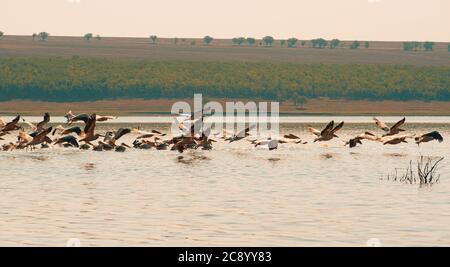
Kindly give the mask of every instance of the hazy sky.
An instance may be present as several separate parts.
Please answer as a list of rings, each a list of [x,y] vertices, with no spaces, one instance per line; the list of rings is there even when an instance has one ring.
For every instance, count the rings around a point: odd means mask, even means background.
[[[163,37],[202,37],[207,34],[217,38],[227,38],[239,36],[251,36],[259,38],[269,34],[277,38],[295,37],[305,39],[319,37],[330,38],[372,40],[421,40],[450,41],[450,0],[0,0],[0,30],[8,34],[28,35],[34,32],[46,31],[54,35],[81,35],[88,32],[105,36],[125,36],[146,37],[153,34]]]

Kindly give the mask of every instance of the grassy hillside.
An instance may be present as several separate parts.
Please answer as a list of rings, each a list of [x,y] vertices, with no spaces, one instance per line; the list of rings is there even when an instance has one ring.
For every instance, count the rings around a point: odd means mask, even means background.
[[[48,58],[0,58],[0,101],[23,99],[65,102],[76,101],[91,101],[104,99],[135,98],[151,99],[172,98],[190,98],[195,93],[203,93],[206,97],[219,98],[243,98],[276,100],[283,101],[304,96],[310,98],[326,97],[334,99],[373,100],[433,100],[450,101],[450,67],[446,66],[365,65],[325,65],[317,64],[309,65],[294,63],[261,63],[215,62],[162,61],[123,59],[73,58]]]

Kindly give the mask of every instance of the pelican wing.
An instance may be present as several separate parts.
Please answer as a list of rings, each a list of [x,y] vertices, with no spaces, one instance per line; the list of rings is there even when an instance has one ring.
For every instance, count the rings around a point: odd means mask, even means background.
[[[313,134],[317,136],[320,136],[321,135],[321,131],[318,130],[312,127],[308,127],[308,131]]]
[[[321,131],[320,135],[322,136],[327,135],[332,132],[334,125],[334,121],[330,121],[332,122],[329,122],[327,126]]]
[[[439,132],[435,131],[422,135],[423,138],[428,138],[426,137],[432,138],[439,141],[439,142],[443,142],[444,140],[442,136]]]
[[[387,132],[389,132],[390,128],[383,122],[377,119],[378,118],[373,118],[373,119],[378,127],[383,130]]]
[[[92,134],[93,136],[96,125],[96,114],[92,114],[87,121],[85,126],[84,131],[86,134]]]
[[[343,121],[331,130],[331,134],[332,132],[333,134],[338,131],[343,127],[344,123],[344,121]]]
[[[120,128],[120,130],[119,128],[115,134],[114,139],[114,140],[118,140],[123,136],[131,132],[131,129],[127,128]]]
[[[393,126],[392,126],[391,130],[395,130],[399,128],[399,127],[405,123],[406,119],[407,118],[403,118],[403,119],[399,121]]]

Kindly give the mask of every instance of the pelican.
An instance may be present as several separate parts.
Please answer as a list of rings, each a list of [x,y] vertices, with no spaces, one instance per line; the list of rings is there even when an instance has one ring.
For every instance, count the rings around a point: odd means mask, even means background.
[[[377,137],[373,134],[369,132],[365,132],[365,133],[359,135],[353,138],[346,142],[345,141],[345,145],[349,145],[350,148],[356,147],[358,144],[362,145],[362,140],[379,141],[380,143],[381,139],[382,138]]]
[[[43,120],[37,124],[35,132],[40,132],[44,130],[44,126],[50,122],[50,115],[49,113],[45,113],[44,116]]]
[[[212,139],[208,139],[208,138],[205,134],[200,140],[196,141],[196,144],[195,149],[202,147],[203,150],[211,150],[212,148],[212,142],[218,142]]]
[[[314,141],[314,142],[323,141],[328,141],[334,138],[334,137],[338,137],[335,133],[343,127],[344,123],[343,121],[335,127],[334,126],[334,121],[331,121],[320,133],[318,130],[311,127],[309,127],[309,131],[317,136],[317,137]]]
[[[409,143],[405,140],[408,138],[413,138],[409,136],[401,136],[399,137],[395,137],[387,140],[383,142],[383,145],[388,145],[386,144],[392,145],[396,145],[402,143]]]
[[[94,133],[96,125],[96,114],[92,114],[89,118],[84,129],[85,136],[84,138],[80,140],[80,142],[84,142],[91,145],[93,144],[89,143],[96,140],[100,137],[104,137],[102,135],[96,134]]]
[[[100,122],[104,122],[110,120],[116,119],[119,117],[109,116],[102,116],[98,115],[97,117],[97,121]]]
[[[55,140],[54,144],[60,144],[65,146],[66,148],[67,146],[68,145],[78,148],[79,146],[79,145],[76,138],[74,136],[70,135],[63,137],[56,140]]]
[[[266,140],[262,140],[258,141],[259,140],[254,141],[255,148],[256,147],[266,145],[268,146],[269,150],[274,150],[278,148],[279,141],[276,139],[270,139],[270,138]]]
[[[65,115],[64,116],[67,120],[67,124],[71,125],[74,122],[82,121],[86,124],[88,123],[90,116],[88,114],[84,114],[74,115],[71,110]]]
[[[127,148],[131,148],[131,147],[124,143],[123,143],[119,146],[115,147],[115,151],[118,152],[124,152]]]
[[[11,151],[15,149],[16,147],[16,145],[14,143],[10,142],[9,144],[5,144],[2,146],[2,150],[5,151]]]
[[[5,126],[5,122],[1,117],[0,119],[0,127],[4,127]]]
[[[398,127],[402,126],[405,123],[406,119],[407,118],[403,118],[403,119],[399,121],[391,127],[389,128],[385,123],[381,121],[376,118],[373,118],[373,119],[378,127],[384,131],[385,131],[385,135],[384,133],[383,137],[395,135],[406,130],[404,130]]]
[[[415,141],[417,145],[420,145],[420,143],[424,143],[429,142],[435,140],[439,141],[439,143],[443,142],[444,140],[441,134],[437,131],[434,131],[429,133],[421,135],[422,136],[415,137]]]
[[[26,144],[26,147],[33,146],[41,144],[45,142],[50,143],[53,141],[46,136],[52,131],[52,127],[49,127],[36,135],[36,136],[33,137],[32,141]]]
[[[248,127],[240,131],[236,134],[224,140],[229,141],[229,143],[233,143],[232,142],[241,140],[249,136],[250,135],[249,131],[256,127],[256,126],[257,125],[253,124]]]
[[[70,134],[75,133],[80,137],[82,137],[82,138],[86,136],[85,132],[79,127],[77,126],[69,128],[67,128],[67,129],[60,125],[59,125],[53,130],[52,134],[53,136],[57,132],[61,135],[66,135]]]
[[[18,130],[21,128],[17,125],[20,119],[20,115],[17,115],[12,121],[4,125],[0,132],[8,132]]]

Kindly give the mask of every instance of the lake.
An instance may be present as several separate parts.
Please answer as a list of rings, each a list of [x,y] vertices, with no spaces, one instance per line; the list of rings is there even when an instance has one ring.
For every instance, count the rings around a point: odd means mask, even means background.
[[[0,168],[3,174],[0,180],[0,246],[64,246],[70,238],[79,239],[82,246],[366,246],[367,240],[375,240],[383,246],[450,246],[450,129],[450,117],[408,117],[404,127],[408,133],[425,133],[437,129],[444,137],[444,143],[432,142],[418,146],[411,140],[406,144],[391,146],[365,141],[363,145],[352,149],[342,146],[344,141],[367,130],[377,134],[381,134],[369,117],[299,117],[298,119],[282,118],[281,133],[294,133],[309,143],[304,145],[282,144],[278,150],[269,151],[264,148],[255,148],[246,140],[230,144],[221,141],[210,151],[187,151],[183,154],[173,151],[141,150],[129,150],[124,153],[84,151],[73,149],[54,148],[45,150],[0,152]],[[446,158],[439,166],[440,182],[431,186],[387,181],[387,175],[405,170],[411,160],[415,163],[421,155]],[[326,143],[313,143],[314,136],[307,132],[307,125],[311,124],[319,128],[331,119],[348,121],[338,134],[340,138]],[[168,132],[169,124],[146,117],[132,118],[124,117],[113,123],[99,123],[98,130],[103,133],[106,129],[141,125],[142,129],[161,129]],[[132,135],[124,137],[125,142],[132,143]],[[392,123],[400,118],[383,118]],[[62,118],[54,118],[53,122],[63,122]],[[41,118],[26,118],[37,121]]]

